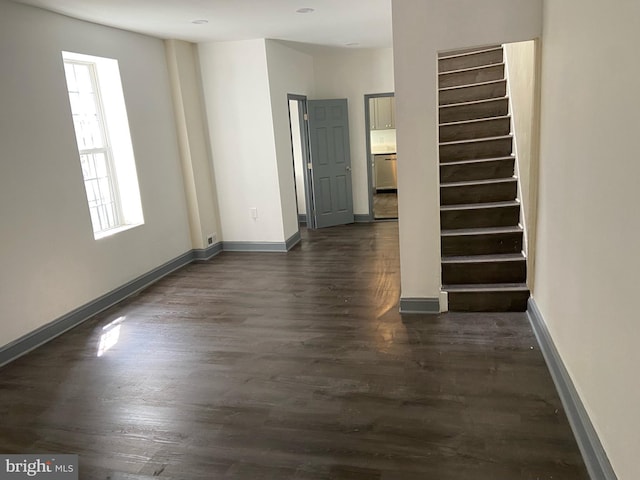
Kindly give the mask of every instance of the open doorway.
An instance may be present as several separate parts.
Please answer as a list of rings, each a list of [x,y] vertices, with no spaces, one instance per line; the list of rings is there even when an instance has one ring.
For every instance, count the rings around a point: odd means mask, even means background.
[[[292,149],[293,165],[295,181],[296,199],[299,226],[300,225],[308,226],[310,228],[315,228],[315,220],[313,212],[313,191],[311,187],[310,171],[308,167],[310,163],[309,140],[309,134],[306,119],[308,114],[307,111],[307,97],[302,95],[288,94],[288,99],[289,115]]]
[[[382,93],[365,95],[365,113],[367,145],[370,217],[375,220],[393,220],[398,218],[396,134],[395,125],[395,98],[393,93]]]

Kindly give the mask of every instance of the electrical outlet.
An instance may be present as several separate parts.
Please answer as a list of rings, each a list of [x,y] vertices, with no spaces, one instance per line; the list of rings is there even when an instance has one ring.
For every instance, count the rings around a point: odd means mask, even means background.
[[[258,212],[257,208],[250,208],[251,217],[255,220],[258,218]]]
[[[207,245],[209,246],[213,245],[216,240],[216,234],[214,233],[207,236]]]

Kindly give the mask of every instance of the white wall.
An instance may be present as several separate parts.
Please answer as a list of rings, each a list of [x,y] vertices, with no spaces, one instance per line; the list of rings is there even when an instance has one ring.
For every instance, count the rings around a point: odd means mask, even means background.
[[[366,131],[364,94],[394,92],[393,49],[356,49],[327,48],[314,51],[314,65],[316,86],[315,99],[348,98],[349,121],[354,207],[354,214],[369,214],[369,197],[367,181]]]
[[[402,297],[438,298],[441,288],[437,124],[437,52],[470,46],[494,44],[532,39],[541,34],[541,0],[489,0],[481,2],[474,0],[434,0],[427,2],[420,0],[394,0],[392,4],[393,14],[397,144],[398,152],[398,186]]]
[[[288,93],[306,95],[309,99],[332,98],[345,98],[349,99],[350,136],[353,174],[354,210],[355,214],[369,214],[368,201],[364,104],[364,94],[393,91],[392,49],[355,50],[332,48],[321,48],[271,40],[252,40],[248,41],[201,44],[199,48],[204,94],[208,117],[214,169],[218,190],[222,235],[226,241],[284,241],[298,231],[292,150],[287,98]],[[248,213],[251,207],[258,207],[260,217],[254,222]]]
[[[214,235],[219,239],[221,230],[219,222],[219,214],[216,189],[212,169],[207,124],[204,113],[198,58],[195,44],[176,40],[166,40],[165,47],[170,76],[184,184],[188,207],[190,230],[193,248],[201,249],[208,247],[207,236]]]
[[[228,241],[281,242],[285,240],[279,182],[279,173],[274,132],[265,40],[253,40],[199,44],[198,47],[216,183],[223,240]],[[257,208],[258,218],[252,219],[251,208]],[[286,108],[286,95],[283,101]],[[288,175],[293,176],[291,168]]]
[[[64,17],[38,9],[0,1],[0,106],[0,217],[2,224],[0,231],[0,345],[4,345],[191,249],[163,41]],[[93,236],[71,116],[61,54],[62,50],[118,59],[137,167],[145,222],[142,226],[96,241]]]
[[[277,160],[279,185],[285,236],[286,240],[298,231],[298,220],[296,206],[294,171],[293,165],[291,136],[288,107],[287,94],[296,94],[312,96],[314,91],[314,74],[312,57],[274,40],[266,40],[267,63],[272,112],[273,127]]]
[[[605,3],[594,0],[546,0],[545,4],[542,64],[541,144],[536,273],[534,298],[548,326],[549,330],[620,480],[640,479],[638,453],[640,446],[640,384],[637,379],[640,362],[640,326],[636,299],[640,266],[640,218],[638,214],[640,167],[637,151],[640,64],[638,59],[640,4],[634,1]]]

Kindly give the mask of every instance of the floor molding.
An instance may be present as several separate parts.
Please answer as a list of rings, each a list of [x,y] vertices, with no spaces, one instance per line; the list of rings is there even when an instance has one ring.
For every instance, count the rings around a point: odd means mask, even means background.
[[[129,297],[176,270],[191,263],[194,259],[194,252],[191,250],[185,253],[90,302],[83,305],[0,348],[0,366],[4,365],[46,343],[80,324],[99,313]]]
[[[440,313],[440,303],[438,298],[414,298],[406,297],[400,299],[400,314],[435,314]]]
[[[301,236],[300,231],[296,231],[290,238],[286,240],[285,245],[286,251],[289,251],[299,243],[300,243],[302,239]]]
[[[241,241],[223,241],[223,251],[238,252],[287,252],[287,246],[286,242],[263,242]]]
[[[368,223],[373,222],[373,218],[371,215],[367,214],[355,214],[354,217],[354,222],[357,223]]]
[[[204,261],[209,260],[219,254],[223,251],[223,242],[218,242],[212,245],[205,249],[193,249],[193,259],[197,261]]]
[[[573,431],[587,469],[592,480],[618,480],[597,434],[555,345],[542,315],[533,298],[529,298],[527,314],[562,402],[570,424]]]

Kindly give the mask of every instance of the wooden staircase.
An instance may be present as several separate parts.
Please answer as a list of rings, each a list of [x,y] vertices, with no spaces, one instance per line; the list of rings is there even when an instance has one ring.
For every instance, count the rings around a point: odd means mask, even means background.
[[[526,311],[529,290],[526,285],[526,259],[523,253],[523,230],[520,224],[520,212],[508,97],[502,46],[494,46],[447,53],[439,56],[439,131],[442,274],[443,290],[448,292],[449,311]]]

